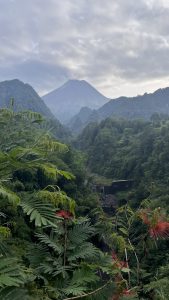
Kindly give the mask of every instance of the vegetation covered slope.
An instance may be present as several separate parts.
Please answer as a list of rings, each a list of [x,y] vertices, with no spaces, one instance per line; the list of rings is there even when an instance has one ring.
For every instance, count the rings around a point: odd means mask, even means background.
[[[17,79],[16,79],[8,81],[0,82],[0,108],[11,108],[15,111],[26,111],[28,110],[39,113],[48,120],[45,124],[46,124],[46,130],[51,130],[55,137],[59,138],[63,140],[68,140],[70,133],[66,128],[62,126],[60,122],[55,118],[49,109],[33,88],[28,84],[26,84]]]
[[[169,117],[162,118],[158,115],[154,115],[150,121],[136,120],[130,121],[121,119],[107,119],[101,122],[100,124],[94,123],[89,124],[78,138],[76,143],[80,149],[84,150],[87,154],[88,166],[92,172],[107,176],[108,177],[114,179],[130,179],[134,178],[139,180],[143,178],[147,180],[160,180],[168,182],[169,172],[168,139],[169,141]]]
[[[109,117],[129,119],[137,119],[139,118],[145,120],[149,120],[154,113],[165,114],[169,114],[169,87],[157,90],[153,93],[141,95],[134,97],[120,97],[116,99],[112,99],[97,110],[88,110],[88,114],[80,112],[71,120],[70,127],[71,129],[78,133],[88,124],[94,121],[100,121],[105,119]],[[78,128],[78,132],[77,131],[76,127]]]
[[[112,180],[121,179],[133,179],[135,184],[134,187],[127,192],[117,194],[117,202],[120,197],[125,198],[124,207],[120,207],[116,212],[116,218],[118,218],[118,213],[123,211],[129,205],[137,211],[137,217],[141,212],[141,217],[145,225],[149,227],[149,234],[156,237],[156,241],[161,239],[157,232],[164,226],[163,221],[168,226],[163,219],[168,214],[169,194],[168,184],[169,176],[169,149],[168,145],[169,137],[169,118],[154,113],[150,121],[136,120],[130,121],[122,119],[106,119],[99,124],[95,123],[89,124],[78,138],[75,145],[86,153],[87,165],[90,172],[102,175]],[[164,273],[165,265],[162,257],[166,257],[168,264],[168,240],[165,245],[161,243],[161,246],[157,245],[158,250],[154,252],[154,258],[151,262],[155,268],[153,278],[149,281],[148,277],[152,270],[147,259],[151,257],[150,250],[143,246],[144,252],[143,257],[138,259],[141,269],[149,265],[150,269],[142,276],[148,279],[149,283],[147,282],[146,287],[151,293],[140,293],[140,299],[168,299],[168,290],[163,287],[168,285]],[[135,228],[132,227],[133,222],[128,220],[126,213],[126,224],[129,221],[129,227],[139,244],[141,239],[136,237],[140,227],[139,223],[135,222]],[[151,222],[155,224],[155,231],[151,229],[149,216],[151,218]],[[140,251],[134,241],[134,247],[136,251],[135,256]],[[146,228],[144,228],[142,234],[146,233]],[[167,229],[165,228],[166,237],[168,236]],[[122,243],[118,239],[113,242]],[[160,264],[164,263],[163,267],[159,268]],[[162,273],[158,273],[157,269],[161,271]],[[123,228],[119,229],[124,233]],[[162,245],[161,254],[159,251]]]
[[[40,113],[45,116],[49,118],[54,118],[53,114],[52,113],[32,87],[28,84],[26,84],[21,81],[17,79],[13,79],[15,80],[12,80],[0,82],[0,108],[9,108],[11,104],[11,99],[14,99],[14,106],[13,106],[15,111],[20,111],[29,110]]]
[[[32,112],[16,113],[10,110],[2,109],[0,113],[0,260],[0,300],[17,300],[21,298],[25,300],[72,300],[77,299],[98,300],[151,299],[167,299],[169,282],[169,262],[168,251],[169,221],[166,200],[161,207],[150,198],[134,207],[128,203],[122,206],[118,205],[116,212],[112,217],[104,213],[98,200],[99,195],[95,195],[90,188],[91,182],[87,179],[83,162],[83,156],[52,138],[50,134],[45,132],[41,125],[42,120],[40,115]]]

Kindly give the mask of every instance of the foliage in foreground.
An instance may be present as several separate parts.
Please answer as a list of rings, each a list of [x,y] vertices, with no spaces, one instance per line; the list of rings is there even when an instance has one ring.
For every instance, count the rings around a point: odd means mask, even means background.
[[[151,199],[141,202],[140,206],[134,209],[127,204],[120,206],[112,217],[107,216],[99,206],[94,208],[90,206],[90,219],[86,214],[86,208],[82,202],[77,199],[73,200],[72,195],[81,195],[82,191],[86,192],[82,182],[86,180],[82,175],[77,179],[70,171],[67,162],[72,163],[77,171],[78,167],[67,154],[69,151],[68,147],[53,139],[40,128],[41,117],[35,113],[18,114],[7,110],[1,110],[0,115],[4,136],[1,133],[0,154],[0,273],[0,299],[7,300],[19,299],[32,300],[60,300],[77,299],[96,300],[149,299],[168,299],[169,258],[167,251],[168,247],[169,223],[168,216],[165,208],[155,208]],[[60,170],[61,164],[64,168]],[[11,124],[15,131],[11,128]]]

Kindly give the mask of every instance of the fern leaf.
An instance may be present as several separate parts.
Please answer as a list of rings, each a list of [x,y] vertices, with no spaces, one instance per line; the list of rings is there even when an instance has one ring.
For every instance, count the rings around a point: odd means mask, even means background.
[[[51,258],[52,259],[47,259],[47,261],[43,263],[39,264],[41,265],[37,267],[37,270],[41,273],[51,275],[53,277],[55,277],[59,275],[62,275],[62,278],[66,278],[68,275],[67,276],[67,271],[73,270],[71,266],[63,266],[59,260],[54,260]]]
[[[68,296],[72,296],[71,295],[75,296],[84,295],[87,289],[87,288],[83,286],[79,286],[73,285],[75,286],[69,286],[66,288],[62,289],[63,293]]]
[[[40,234],[36,233],[35,236],[39,239],[40,243],[41,243],[48,246],[49,248],[53,249],[56,253],[61,254],[63,250],[63,247],[60,245],[59,244],[58,240],[53,236],[51,234],[50,238],[47,234]]]
[[[31,223],[33,221],[35,222],[35,226],[40,227],[44,225],[48,225],[51,224],[52,220],[53,222],[55,218],[55,211],[51,204],[49,203],[43,203],[37,199],[28,199],[26,200],[22,200],[20,204],[25,214],[26,213],[30,218]]]
[[[48,247],[45,246],[40,244],[34,244],[30,247],[29,248],[27,253],[27,257],[30,263],[31,267],[35,268],[39,266],[42,261],[45,261],[45,259],[50,257],[50,255]],[[33,252],[33,256],[32,254]]]
[[[23,278],[21,277],[21,273],[19,268],[17,265],[15,260],[10,258],[1,258],[0,261],[0,287],[11,286],[19,287],[22,283],[23,285]]]
[[[86,284],[87,283],[96,282],[100,279],[99,278],[95,273],[94,270],[90,268],[90,267],[86,265],[82,265],[82,267],[74,271],[73,276],[71,281],[71,285],[75,285],[80,286],[80,285],[85,286]]]
[[[57,168],[57,173],[62,176],[68,180],[76,179],[75,178],[75,176],[71,173],[67,171],[58,170]]]
[[[79,259],[79,258],[84,259],[89,259],[97,257],[99,255],[99,251],[92,243],[86,242],[82,244],[83,245],[77,246],[74,250],[73,248],[73,253],[69,255],[68,259],[69,261],[73,261]]]
[[[89,239],[95,232],[95,230],[93,226],[88,222],[84,221],[84,222],[75,225],[72,230],[70,230],[68,234],[68,238],[72,244],[79,245],[83,243],[85,241]]]

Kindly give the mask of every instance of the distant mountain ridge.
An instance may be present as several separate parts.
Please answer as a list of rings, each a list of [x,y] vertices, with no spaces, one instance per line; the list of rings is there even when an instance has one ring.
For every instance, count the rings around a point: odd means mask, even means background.
[[[47,106],[51,109],[52,113],[63,123],[68,123],[72,117],[78,113],[82,107],[86,106],[92,109],[97,109],[110,100],[104,96],[93,87],[89,83],[84,80],[69,80],[63,85],[59,88],[53,91],[42,97]]]
[[[48,129],[51,129],[51,133],[56,137],[62,140],[66,140],[70,136],[70,132],[66,129],[62,125],[54,116],[44,102],[32,87],[32,86],[17,79],[12,79],[14,80],[11,80],[0,82],[0,108],[10,108],[11,100],[12,97],[14,100],[14,111],[19,111],[30,110],[42,114],[47,120]]]
[[[74,132],[74,128],[77,128],[76,132],[79,132],[86,126],[91,122],[96,121],[100,121],[109,117],[114,117],[128,119],[136,119],[140,118],[148,120],[155,113],[161,114],[165,114],[169,115],[169,87],[163,89],[159,89],[154,92],[149,94],[145,93],[144,95],[133,97],[121,97],[111,100],[98,109],[96,110],[88,110],[88,114],[85,115],[80,112],[75,116],[74,116],[69,124],[69,128]]]
[[[14,100],[14,110],[17,111],[30,110],[41,113],[43,115],[49,118],[54,118],[53,114],[51,112],[40,97],[36,92],[30,85],[26,83],[26,84],[21,81],[17,79],[12,79],[14,80],[11,80],[0,82],[0,108],[5,108],[3,107],[9,108],[10,106],[11,98],[15,99]]]

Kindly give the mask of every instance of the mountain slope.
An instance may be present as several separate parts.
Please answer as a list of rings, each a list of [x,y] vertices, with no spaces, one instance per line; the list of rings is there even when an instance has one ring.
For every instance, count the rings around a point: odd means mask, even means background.
[[[109,99],[105,97],[94,88],[90,84],[83,80],[70,80],[64,84],[64,85],[57,89],[44,96],[43,95],[43,99],[47,105],[59,120],[66,124],[75,114],[77,114],[82,107],[86,106],[92,109],[96,109],[100,107],[108,101]]]
[[[6,107],[10,107],[11,98],[15,99],[14,100],[14,110],[17,111],[30,110],[41,113],[43,115],[49,118],[54,118],[54,117],[49,109],[33,88],[28,84],[26,84],[21,81],[17,79],[13,79],[15,80],[12,80],[0,82],[0,108]]]
[[[82,107],[77,115],[73,116],[67,125],[70,130],[74,133],[76,134],[76,133],[78,134],[79,132],[79,128],[80,130],[81,131],[85,126],[86,120],[88,120],[90,116],[93,111],[93,110],[87,107]]]
[[[11,104],[11,98],[15,99],[14,100],[14,105],[13,107],[15,111],[20,111],[29,110],[40,113],[47,118],[47,122],[43,125],[46,126],[46,130],[50,130],[53,135],[61,140],[65,141],[69,140],[70,132],[57,120],[43,101],[32,87],[28,84],[26,84],[21,81],[17,79],[12,80],[0,82],[0,108],[9,108]]]
[[[169,114],[169,87],[162,89],[157,90],[153,93],[149,94],[145,93],[144,95],[129,98],[127,97],[121,97],[117,99],[109,101],[110,102],[106,104],[100,108],[97,112],[101,119],[104,119],[110,116],[117,116],[127,118],[141,118],[148,119],[150,118],[152,114],[156,113],[163,114]]]
[[[169,87],[157,90],[154,93],[148,94],[147,93],[141,96],[131,97],[120,97],[116,99],[112,99],[97,110],[88,111],[88,115],[83,115],[83,119],[81,119],[81,113],[77,114],[71,122],[70,129],[73,129],[72,125],[77,119],[79,123],[78,130],[79,133],[85,126],[91,122],[96,121],[100,121],[109,117],[114,117],[128,119],[136,119],[141,118],[146,120],[150,119],[153,114],[156,113],[161,114],[165,114],[169,115]]]

